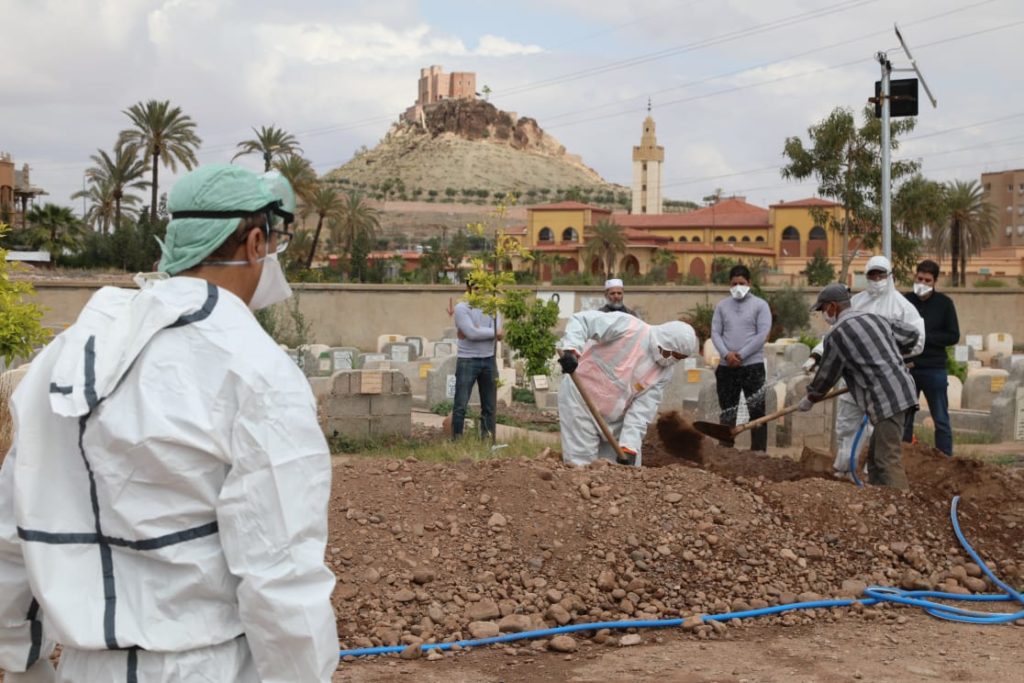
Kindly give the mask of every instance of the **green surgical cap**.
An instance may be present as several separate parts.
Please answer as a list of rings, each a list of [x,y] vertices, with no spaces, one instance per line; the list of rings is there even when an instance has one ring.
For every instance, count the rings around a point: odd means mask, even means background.
[[[256,174],[237,166],[226,164],[211,164],[199,168],[182,177],[171,190],[168,200],[168,210],[172,217],[167,229],[165,240],[161,243],[162,255],[158,270],[174,275],[197,265],[219,247],[240,226],[241,218],[174,218],[175,212],[194,211],[243,211],[257,213],[278,199],[268,188],[267,184]]]

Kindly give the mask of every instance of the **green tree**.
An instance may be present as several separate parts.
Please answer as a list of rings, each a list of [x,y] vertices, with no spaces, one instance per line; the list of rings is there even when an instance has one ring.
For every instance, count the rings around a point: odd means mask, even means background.
[[[202,142],[195,132],[196,123],[178,107],[172,107],[169,101],[150,100],[144,103],[138,102],[124,111],[132,123],[132,128],[122,131],[120,135],[121,142],[133,145],[143,152],[145,157],[150,160],[151,178],[150,184],[151,190],[150,219],[157,220],[158,194],[158,170],[161,163],[175,173],[179,163],[188,171],[197,165],[196,151]]]
[[[8,365],[17,357],[29,358],[35,349],[48,341],[51,335],[50,331],[41,324],[43,313],[39,306],[26,300],[35,293],[30,283],[10,278],[11,273],[16,272],[19,266],[6,262],[7,251],[0,247],[0,355]],[[9,226],[0,222],[0,240],[8,234]]]
[[[256,154],[261,155],[264,162],[264,172],[270,171],[275,158],[280,159],[290,155],[301,154],[302,150],[296,138],[291,134],[280,128],[270,125],[252,129],[255,134],[255,138],[242,141],[237,146],[238,152],[232,157],[232,161],[243,155]]]
[[[956,286],[966,286],[966,267],[968,256],[976,255],[981,249],[989,244],[998,226],[998,219],[995,208],[988,200],[979,182],[975,180],[965,182],[957,180],[945,185],[945,209],[946,219],[933,235],[932,244],[940,259],[950,254],[952,262],[952,283]]]
[[[830,209],[815,207],[811,211],[816,221],[841,234],[842,256],[839,280],[845,282],[853,255],[848,248],[851,236],[874,236],[876,241],[880,224],[881,182],[880,149],[881,145],[881,124],[870,108],[864,108],[862,125],[857,125],[853,111],[842,107],[833,110],[825,119],[809,128],[807,145],[799,137],[788,137],[784,143],[783,154],[789,161],[780,172],[786,180],[803,180],[814,176],[818,184],[818,194],[840,203],[844,209],[838,218]],[[914,129],[915,118],[895,119],[890,126],[892,151],[899,148],[899,136]],[[893,161],[891,168],[892,183],[917,171],[918,163],[911,161]]]
[[[712,260],[711,269],[711,280],[712,284],[723,285],[728,285],[730,281],[729,273],[732,267],[742,264],[742,262],[729,257],[716,257]]]
[[[590,263],[595,258],[601,259],[607,280],[614,277],[614,267],[618,257],[626,253],[627,243],[624,230],[611,219],[602,219],[592,227],[587,236],[582,252],[585,262]]]
[[[351,251],[353,245],[359,237],[365,237],[372,245],[372,239],[377,233],[380,227],[380,212],[365,202],[362,195],[354,191],[343,195],[342,202],[342,209],[339,214],[330,224],[331,236],[346,252]]]
[[[770,294],[767,298],[773,317],[773,328],[778,327],[780,332],[786,336],[790,337],[808,328],[810,321],[809,307],[806,300],[800,291],[787,286]]]
[[[807,279],[808,285],[815,287],[823,287],[835,281],[835,269],[827,257],[818,252],[807,263],[805,274]]]
[[[138,156],[138,148],[131,144],[123,144],[119,141],[115,146],[112,156],[102,149],[90,157],[94,165],[86,169],[85,175],[92,185],[96,187],[95,194],[100,195],[108,192],[114,204],[113,217],[113,225],[115,229],[120,226],[124,204],[132,208],[140,201],[138,197],[128,193],[132,190],[143,190],[150,184],[144,178],[148,170],[147,160]],[[82,198],[82,192],[77,192],[72,195],[73,199]]]
[[[509,290],[504,298],[500,307],[504,319],[505,341],[526,363],[526,372],[528,376],[549,374],[548,360],[553,357],[558,339],[553,330],[558,321],[559,306],[555,301],[535,299],[527,304],[528,291],[520,290]]]
[[[66,251],[74,251],[81,242],[85,232],[82,222],[76,217],[71,209],[50,203],[34,207],[25,215],[33,248],[45,250],[51,254],[54,261]]]
[[[106,234],[117,221],[117,204],[114,194],[115,184],[108,179],[89,183],[85,189],[75,192],[70,198],[75,199],[86,199],[87,208],[83,220],[95,230]],[[121,197],[121,214],[133,221],[136,217],[136,209],[134,205],[140,201],[137,196],[128,194]]]
[[[291,153],[274,160],[273,167],[288,181],[300,202],[306,203],[315,191],[317,186],[317,176],[310,162],[300,155]]]
[[[674,255],[666,249],[660,248],[654,251],[651,257],[651,268],[648,274],[649,281],[662,283],[666,281],[669,267],[674,263],[675,259]]]
[[[312,263],[315,256],[324,222],[332,223],[343,219],[346,206],[346,201],[344,195],[328,185],[320,184],[312,194],[308,206],[309,210],[317,215],[318,219],[311,243],[305,266],[308,269],[312,267]]]

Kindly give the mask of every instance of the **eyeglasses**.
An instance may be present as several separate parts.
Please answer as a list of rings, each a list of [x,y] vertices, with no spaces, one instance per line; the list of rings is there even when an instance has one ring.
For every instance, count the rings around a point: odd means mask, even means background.
[[[286,230],[271,228],[270,233],[277,236],[277,246],[275,252],[279,254],[283,253],[289,245],[294,233]]]
[[[676,360],[683,360],[687,358],[688,355],[673,351],[670,351],[659,347],[659,350],[663,358],[672,358]]]

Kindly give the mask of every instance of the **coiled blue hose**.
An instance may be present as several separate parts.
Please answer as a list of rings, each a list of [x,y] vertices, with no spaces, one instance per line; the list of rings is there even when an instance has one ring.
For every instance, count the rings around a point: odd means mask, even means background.
[[[866,413],[853,441],[849,463],[849,468],[850,474],[855,484],[859,487],[864,486],[858,475],[857,458],[860,441],[867,426],[868,422],[868,417]]]
[[[764,616],[798,610],[852,606],[856,604],[870,606],[885,602],[918,607],[935,617],[956,622],[980,624],[1004,624],[1024,619],[1024,610],[1012,613],[977,612],[934,601],[927,598],[968,602],[1017,602],[1024,606],[1024,596],[997,577],[985,563],[963,535],[958,519],[958,495],[951,502],[950,517],[955,534],[962,547],[988,578],[1005,593],[966,595],[934,591],[908,591],[889,587],[871,586],[864,590],[865,599],[828,599],[702,616],[701,622],[724,621]],[[506,634],[488,638],[452,642],[423,644],[419,647],[424,651],[434,650],[447,651],[457,646],[463,649],[474,647],[533,639],[583,631],[594,631],[604,629],[626,629],[678,627],[684,623],[682,618],[657,620],[628,620],[567,625],[560,627]],[[380,646],[339,651],[340,658],[401,653],[407,646]]]

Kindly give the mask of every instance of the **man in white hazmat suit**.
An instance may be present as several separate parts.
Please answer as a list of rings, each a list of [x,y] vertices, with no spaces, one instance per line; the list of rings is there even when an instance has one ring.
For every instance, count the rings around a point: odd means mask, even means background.
[[[655,415],[676,362],[697,353],[699,343],[691,325],[677,321],[652,326],[629,314],[585,311],[573,315],[558,346],[564,376],[558,397],[561,438],[564,462],[580,466],[589,464],[599,457],[616,462],[616,455],[612,447],[604,441],[598,426],[569,375],[574,373],[617,439],[624,453],[640,467],[642,441],[650,422]]]
[[[0,665],[7,683],[31,681],[170,683],[174,681],[329,682],[338,662],[338,640],[330,598],[335,578],[324,562],[331,464],[307,379],[257,323],[252,311],[285,299],[291,294],[277,258],[289,235],[279,216],[289,221],[295,198],[282,177],[261,177],[235,166],[210,165],[184,176],[171,191],[168,204],[171,215],[159,270],[174,277],[141,279],[142,290],[104,287],[89,300],[77,321],[41,352],[13,396],[14,445],[0,472]],[[57,672],[48,661],[55,640],[64,646]]]
[[[925,332],[924,321],[914,306],[896,289],[890,261],[886,257],[879,255],[870,258],[866,265],[867,288],[852,297],[850,309],[879,315],[891,321],[903,322],[917,330],[920,336],[907,358],[919,354],[924,346]],[[836,398],[836,436],[837,450],[833,465],[833,474],[838,477],[848,476],[853,443],[866,414],[855,402],[850,393]],[[859,453],[869,444],[873,429],[869,421],[865,426],[858,447],[858,463],[865,462]],[[805,371],[811,372],[820,360],[824,343],[819,343],[804,366]]]

